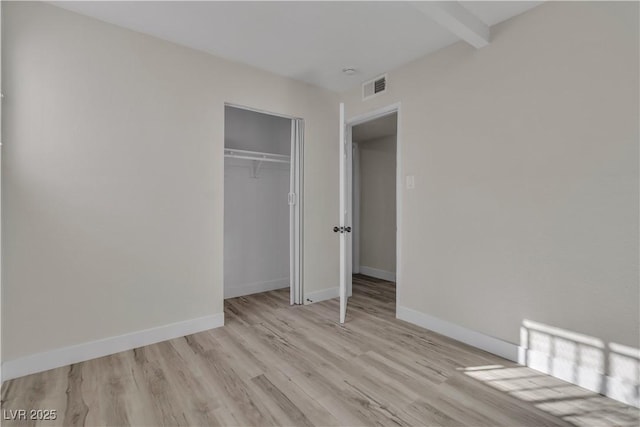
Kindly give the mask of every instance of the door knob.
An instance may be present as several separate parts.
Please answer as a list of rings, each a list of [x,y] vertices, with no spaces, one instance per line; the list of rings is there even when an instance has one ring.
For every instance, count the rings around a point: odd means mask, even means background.
[[[345,231],[347,232],[351,232],[351,227],[345,227]]]
[[[336,226],[334,226],[333,229],[334,232],[339,232],[340,230],[340,228]]]

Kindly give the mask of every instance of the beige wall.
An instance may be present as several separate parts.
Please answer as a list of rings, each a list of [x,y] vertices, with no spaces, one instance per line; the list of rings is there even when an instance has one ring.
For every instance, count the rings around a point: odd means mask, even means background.
[[[0,379],[2,378],[1,365],[2,360],[4,360],[2,356],[2,317],[3,319],[2,308],[3,300],[2,296],[4,292],[2,282],[2,249],[0,244]],[[0,2],[0,83],[2,82],[2,32],[3,11],[4,7],[2,2]],[[1,192],[2,184],[2,148],[0,144],[0,212],[2,212],[1,200],[2,200]],[[0,98],[0,142],[2,139],[2,101]],[[2,240],[2,221],[0,221],[0,243]],[[3,90],[0,84],[0,93]]]
[[[360,166],[360,228],[359,232],[360,240],[360,265],[388,272],[395,273],[396,265],[396,187],[396,140],[395,135],[358,143]]]
[[[94,20],[46,4],[4,2],[3,85],[5,89],[2,172],[3,222],[3,360],[223,312],[223,188],[224,101],[304,118],[306,127],[305,163],[305,260],[304,278],[307,293],[338,281],[338,241],[330,230],[337,217],[337,98],[336,94]]]
[[[3,156],[2,160],[3,250],[3,361],[56,348],[222,312],[223,102],[229,102],[306,118],[305,283],[307,292],[335,286],[338,278],[337,238],[328,231],[337,222],[337,96],[325,91],[74,14],[45,4],[3,2]],[[638,348],[639,333],[638,246],[638,3],[557,3],[553,1],[493,28],[492,44],[478,51],[460,42],[389,74],[389,93],[362,103],[358,89],[344,95],[348,117],[401,101],[399,121],[403,175],[415,175],[416,189],[403,191],[399,304],[517,344],[524,318]]]
[[[402,175],[415,175],[415,190],[403,190],[400,279],[398,287],[398,304],[516,344],[524,318],[593,336],[604,341],[639,347],[638,222],[639,57],[638,3],[549,2],[493,28],[491,45],[477,51],[460,42],[388,74],[389,93],[362,103],[359,89],[344,95],[348,117],[401,101],[399,122]]]

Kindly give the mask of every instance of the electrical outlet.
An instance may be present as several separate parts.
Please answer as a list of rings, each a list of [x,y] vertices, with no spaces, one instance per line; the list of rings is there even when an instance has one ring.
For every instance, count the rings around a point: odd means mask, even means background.
[[[407,175],[406,178],[406,188],[410,190],[415,188],[415,179],[414,175]]]

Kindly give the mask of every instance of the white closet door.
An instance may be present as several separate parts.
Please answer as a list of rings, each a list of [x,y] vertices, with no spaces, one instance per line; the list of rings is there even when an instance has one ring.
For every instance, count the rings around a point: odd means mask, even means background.
[[[290,304],[303,304],[304,300],[302,285],[302,211],[303,165],[303,146],[304,124],[303,119],[292,119],[291,126],[290,184],[289,197],[290,239]]]
[[[351,170],[352,154],[352,148],[351,137],[347,134],[351,129],[346,129],[345,122],[344,104],[340,102],[339,158],[340,176],[340,225],[339,229],[340,235],[340,314],[340,324],[345,322],[349,291],[352,285],[352,250],[351,227],[352,222],[351,203],[351,186],[352,174]]]

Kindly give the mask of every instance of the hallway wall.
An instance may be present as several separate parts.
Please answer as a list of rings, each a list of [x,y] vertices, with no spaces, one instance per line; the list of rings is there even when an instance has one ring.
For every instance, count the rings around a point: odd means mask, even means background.
[[[396,136],[391,136],[371,140],[358,142],[360,161],[360,259],[361,273],[370,275],[383,273],[395,274],[396,268]]]

